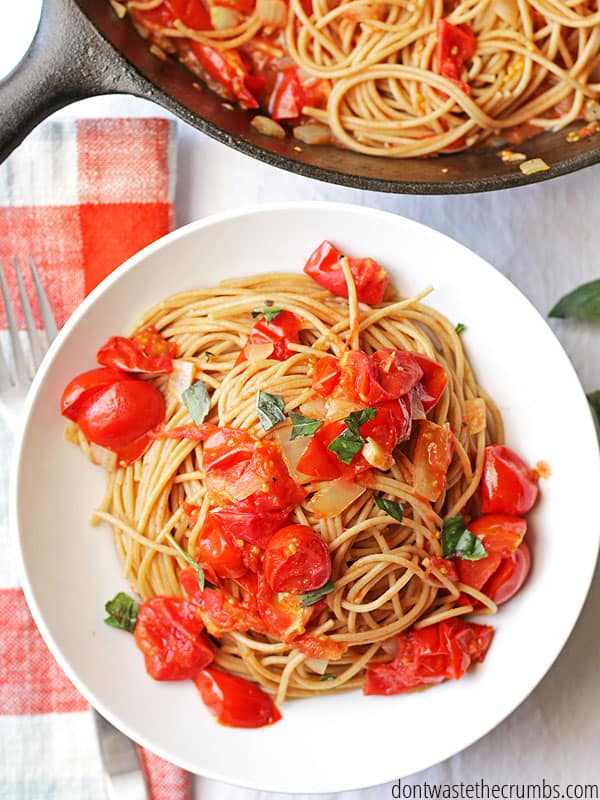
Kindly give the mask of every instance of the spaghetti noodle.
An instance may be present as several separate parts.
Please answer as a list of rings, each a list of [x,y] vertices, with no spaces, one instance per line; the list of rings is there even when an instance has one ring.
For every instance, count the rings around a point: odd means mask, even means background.
[[[536,499],[535,477],[521,469],[529,495],[524,505],[514,509],[515,499],[486,498],[485,480],[493,454],[504,450],[502,421],[494,403],[477,384],[454,325],[424,301],[429,289],[412,298],[395,297],[380,266],[369,259],[347,259],[326,242],[309,258],[306,275],[281,273],[224,281],[216,288],[187,291],[168,298],[145,313],[136,323],[137,345],[157,336],[165,344],[160,357],[177,352],[172,372],[138,380],[132,360],[125,364],[131,383],[153,383],[165,400],[164,418],[144,453],[129,464],[109,464],[106,494],[93,519],[111,525],[124,573],[142,599],[194,597],[213,640],[214,666],[253,679],[281,700],[362,686],[368,671],[386,664],[405,632],[430,631],[476,611],[496,612],[495,593],[482,581],[467,570],[492,563],[493,546],[488,547],[487,559],[451,558],[442,535],[447,521],[477,518],[481,508],[523,515]],[[303,607],[298,601],[298,589],[281,593],[264,565],[273,540],[242,532],[236,543],[245,560],[238,578],[230,575],[206,544],[223,505],[223,480],[240,505],[250,495],[282,491],[286,481],[300,493],[284,524],[311,528],[328,547],[332,585]],[[257,489],[255,473],[232,474],[237,448],[271,447],[269,458],[283,457],[287,471],[261,474]],[[330,442],[326,470],[306,454],[329,427],[341,432],[344,446],[353,438],[352,414],[365,415],[357,424],[358,448],[349,457]],[[194,424],[181,392],[188,385],[202,385],[206,404],[201,424]],[[217,593],[249,614],[239,626],[210,611]],[[183,552],[201,563],[214,586],[200,593],[194,571],[182,582]],[[71,434],[92,460],[99,460],[79,408]],[[268,609],[249,601],[248,576],[255,580],[270,581]],[[123,369],[125,346],[121,342],[118,359],[110,342],[98,354],[99,363]],[[271,423],[266,424],[256,396],[282,400]],[[518,549],[526,527],[522,518],[514,517],[520,530],[511,548]],[[220,454],[213,442],[222,430],[227,432]],[[319,589],[328,576],[324,572],[312,589]],[[328,284],[342,298],[315,282]],[[400,426],[390,441],[389,428]],[[494,537],[484,531],[483,544]]]
[[[163,50],[174,54],[218,92],[248,108],[267,108],[274,120],[293,123],[297,137],[308,143],[331,142],[365,154],[394,157],[416,157],[464,149],[494,136],[516,141],[539,130],[559,130],[580,117],[596,121],[600,111],[600,8],[596,0],[498,0],[325,0],[242,0],[183,3],[179,0],[153,0],[148,4],[130,0],[125,5],[142,35],[150,37]]]

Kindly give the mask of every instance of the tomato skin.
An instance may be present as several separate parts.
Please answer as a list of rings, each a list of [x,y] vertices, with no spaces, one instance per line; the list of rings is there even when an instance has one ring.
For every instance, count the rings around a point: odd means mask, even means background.
[[[289,593],[277,593],[273,591],[265,577],[259,573],[257,577],[256,599],[258,611],[267,632],[271,635],[280,639],[285,642],[293,641],[300,635],[304,634],[307,625],[313,613],[313,607],[302,608],[300,599],[297,595]]]
[[[312,378],[312,388],[315,393],[322,397],[329,397],[334,390],[338,383],[341,375],[341,370],[338,359],[331,356],[326,356],[318,360],[314,368]]]
[[[240,728],[257,728],[272,724],[281,719],[281,715],[270,696],[254,683],[239,677],[211,668],[203,671],[195,678],[194,682],[200,693],[202,699],[209,710],[221,724]]]
[[[294,639],[294,646],[309,658],[322,659],[333,661],[337,661],[344,655],[348,648],[346,644],[334,640],[326,635],[312,636],[307,634]]]
[[[196,559],[204,569],[211,569],[217,577],[234,579],[243,576],[247,570],[242,557],[243,547],[243,542],[238,545],[231,535],[220,527],[210,512],[203,526],[198,538],[195,555]]]
[[[511,555],[503,559],[501,565],[484,586],[482,591],[494,602],[499,605],[509,600],[519,591],[528,576],[531,566],[531,554],[527,544],[524,540]]]
[[[527,522],[523,518],[507,514],[490,514],[479,517],[468,524],[469,530],[481,540],[488,553],[498,554],[503,557],[511,556],[520,544],[527,531]]]
[[[266,547],[272,535],[289,520],[289,511],[261,506],[261,501],[269,502],[269,498],[258,494],[240,502],[215,509],[211,512],[218,522],[221,529],[234,539],[241,539],[245,542],[263,549]]]
[[[457,26],[450,24],[446,19],[439,19],[437,25],[437,35],[438,39],[436,52],[437,70],[441,75],[448,78],[461,88],[466,94],[470,94],[470,87],[460,79],[466,62],[472,58],[477,48],[477,42],[473,31],[466,25]]]
[[[132,16],[146,27],[157,32],[166,27],[171,27],[174,21],[178,19],[187,27],[197,30],[208,30],[212,28],[208,13],[200,0],[163,0],[162,4],[156,8],[147,10],[131,9]]]
[[[452,560],[447,559],[435,556],[430,556],[428,564],[426,568],[426,575],[429,577],[432,573],[432,569],[435,569],[442,573],[447,579],[454,583],[459,582],[459,577],[455,565]]]
[[[270,113],[272,118],[277,121],[295,119],[301,115],[302,109],[305,104],[304,92],[295,67],[290,67],[279,74],[270,105]]]
[[[423,371],[413,354],[405,351],[384,348],[376,351],[371,358],[378,368],[379,382],[388,395],[388,399],[395,399],[405,395],[418,384],[423,375]]]
[[[481,494],[481,508],[483,514],[498,513],[503,513],[515,515],[524,515],[532,508],[536,501],[538,495],[537,476],[517,454],[504,445],[492,445],[485,448],[483,471],[480,488]]]
[[[84,372],[72,379],[63,392],[61,400],[61,414],[76,422],[82,404],[90,399],[92,395],[100,393],[105,387],[122,381],[133,380],[125,373],[119,370],[102,367]]]
[[[423,374],[421,380],[421,384],[423,391],[421,394],[421,400],[426,413],[433,409],[437,404],[447,387],[448,383],[448,377],[444,368],[435,361],[428,358],[416,352],[413,357],[422,369]]]
[[[348,298],[348,289],[339,261],[343,254],[325,239],[308,258],[304,267],[304,272],[318,284],[329,290],[332,294]],[[358,300],[371,305],[377,304],[382,301],[389,279],[386,271],[372,259],[348,258],[351,273],[355,283]]]
[[[240,353],[235,363],[240,364],[247,360],[247,345],[270,343],[273,345],[273,350],[269,358],[274,360],[285,361],[295,353],[287,347],[289,343],[299,344],[299,335],[302,325],[302,320],[292,312],[283,309],[270,323],[263,316],[255,323],[249,334],[246,344]]]
[[[259,104],[252,92],[249,81],[251,77],[249,68],[237,50],[233,49],[224,50],[192,40],[190,46],[202,67],[214,81],[220,85],[231,98],[236,99],[243,109],[253,109],[258,108]]]
[[[274,592],[286,592],[299,594],[317,589],[324,585],[330,578],[332,569],[329,551],[321,536],[308,526],[295,524],[282,528],[271,537],[265,549],[263,566],[266,579]]]
[[[187,601],[174,598],[158,596],[141,604],[138,614],[134,633],[136,644],[143,651],[147,673],[156,680],[183,680],[196,677],[214,658],[212,650],[201,636],[203,625],[195,605]]]
[[[131,443],[163,421],[165,414],[165,401],[159,390],[151,384],[137,379],[117,382],[104,387],[101,392],[93,395],[80,405],[76,421],[88,440],[104,447],[116,449]]]
[[[448,425],[440,426],[428,420],[421,421],[415,448],[413,460],[415,465],[414,476],[414,488],[416,493],[433,502],[440,497],[446,486],[446,475],[451,462],[454,450],[454,438]]]
[[[401,634],[397,637],[398,649],[395,657],[390,663],[367,665],[364,689],[365,695],[391,695],[401,693],[422,686],[437,684],[447,679],[458,679],[464,675],[471,664],[484,661],[495,630],[490,626],[465,622],[455,617],[424,628]]]
[[[111,337],[98,351],[96,357],[98,363],[106,367],[124,371],[128,373],[142,373],[155,375],[172,373],[173,367],[173,359],[177,354],[177,347],[165,340],[158,332],[154,326],[150,326],[129,338],[119,336]]]

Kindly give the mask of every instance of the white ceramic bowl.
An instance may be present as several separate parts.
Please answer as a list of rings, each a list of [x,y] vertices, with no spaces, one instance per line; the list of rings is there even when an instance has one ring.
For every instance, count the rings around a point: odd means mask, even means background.
[[[71,680],[94,706],[133,739],[188,770],[228,782],[271,791],[322,792],[355,789],[399,778],[440,761],[473,743],[511,713],[538,683],[558,655],[576,621],[587,592],[597,556],[600,526],[600,469],[596,435],[587,402],[570,362],[544,320],[508,280],[463,246],[419,224],[388,213],[348,205],[305,203],[261,207],[206,219],[172,233],[130,259],[87,298],[64,327],[40,369],[28,399],[24,435],[16,457],[11,497],[13,526],[17,534],[23,584],[33,615],[48,645]],[[140,653],[129,636],[103,625],[103,603],[121,589],[127,589],[108,529],[88,527],[89,512],[102,498],[104,474],[64,440],[58,402],[63,388],[74,375],[93,366],[96,349],[108,336],[126,331],[141,311],[173,292],[215,284],[221,278],[273,270],[300,270],[308,253],[326,237],[351,254],[372,256],[387,267],[401,293],[410,294],[432,283],[436,292],[427,300],[454,321],[467,324],[464,341],[480,382],[498,402],[505,421],[507,442],[532,464],[542,458],[551,464],[552,476],[542,484],[542,498],[530,519],[534,566],[525,588],[493,619],[498,631],[485,664],[458,682],[448,682],[426,692],[390,697],[365,697],[355,692],[285,703],[281,723],[255,731],[226,728],[213,721],[191,683],[155,683],[145,673]]]

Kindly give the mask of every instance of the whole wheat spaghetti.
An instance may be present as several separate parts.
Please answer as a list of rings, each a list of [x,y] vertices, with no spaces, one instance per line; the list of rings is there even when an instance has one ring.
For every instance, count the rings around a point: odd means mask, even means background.
[[[293,123],[295,135],[305,143],[334,143],[365,154],[394,157],[414,157],[461,150],[493,137],[517,140],[540,130],[557,130],[582,117],[594,122],[600,114],[600,6],[596,0],[497,0],[288,0],[239,0],[225,5],[215,0],[185,6],[175,0],[153,0],[149,4],[131,0],[118,8],[129,11],[139,31],[168,53],[172,53],[221,94],[249,109],[263,107],[276,121]]]

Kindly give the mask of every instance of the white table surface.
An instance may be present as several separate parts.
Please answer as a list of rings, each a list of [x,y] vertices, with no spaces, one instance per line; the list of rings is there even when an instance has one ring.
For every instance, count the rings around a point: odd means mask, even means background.
[[[466,244],[508,276],[545,315],[556,299],[576,285],[600,276],[600,166],[547,183],[496,193],[455,197],[414,197],[386,195],[331,186],[271,168],[237,153],[181,123],[179,127],[179,172],[176,195],[177,225],[181,225],[211,213],[262,202],[297,199],[321,199],[352,202],[382,208],[423,222]],[[565,794],[568,784],[596,784],[600,784],[600,683],[599,656],[600,578],[598,571],[587,602],[573,635],[550,672],[517,711],[484,738],[459,755],[402,782],[450,784],[473,783],[483,779],[490,783],[560,783]],[[552,325],[572,360],[587,392],[600,387],[600,325],[559,322]],[[6,73],[24,50],[35,23],[39,0],[24,0],[11,11],[11,31],[0,28],[0,76]],[[83,101],[60,113],[81,116],[166,115],[160,108],[139,99],[113,96]],[[198,777],[195,796],[201,800],[262,800],[288,797],[241,790]],[[329,797],[376,800],[392,798],[391,784],[355,793],[345,793]],[[539,630],[532,632],[532,647],[552,621],[541,619]],[[309,745],[298,755],[310,764]],[[569,408],[557,424],[568,425]],[[566,531],[565,535],[576,539],[577,531]],[[507,325],[511,325],[509,309],[505,310]],[[398,726],[399,746],[404,731]]]

